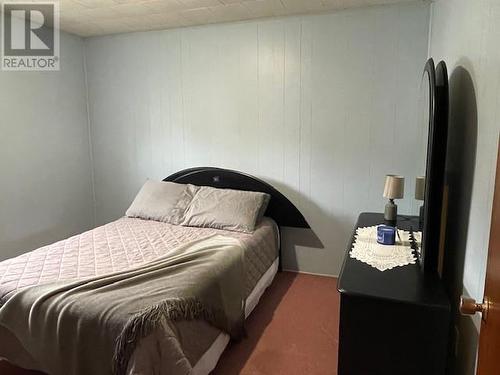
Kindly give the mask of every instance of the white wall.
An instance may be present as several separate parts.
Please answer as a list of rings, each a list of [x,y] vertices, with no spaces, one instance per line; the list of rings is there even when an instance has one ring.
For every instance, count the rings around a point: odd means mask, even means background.
[[[416,206],[412,200],[416,165],[422,157],[417,138],[416,112],[420,78],[427,52],[428,4],[418,3],[367,8],[322,15],[257,21],[93,38],[86,40],[86,51],[95,179],[97,222],[104,223],[122,215],[146,177],[159,179],[185,167],[208,165],[232,168],[259,176],[274,184],[299,206],[324,246],[324,250],[292,245],[295,231],[287,231],[285,241],[287,245],[285,267],[326,274],[337,274],[354,221],[362,210],[383,210],[382,188],[385,173],[399,173],[408,176],[407,199],[400,202],[400,212],[415,212]]]
[[[433,4],[431,44],[430,52],[433,57],[446,60],[451,77],[456,67],[462,67],[470,73],[474,84],[477,106],[478,119],[477,148],[469,232],[465,264],[464,285],[474,297],[481,298],[483,292],[493,194],[498,140],[500,125],[500,113],[498,109],[500,102],[500,25],[500,3],[489,0],[479,0],[472,2],[465,0],[445,0]]]
[[[0,123],[0,137],[2,144],[0,152],[0,260],[19,254],[87,229],[92,225],[92,203],[88,127],[86,104],[83,47],[83,39],[61,33],[61,72],[0,72],[0,112],[2,116]]]
[[[458,192],[464,199],[454,200],[452,209],[458,212],[457,224],[449,228],[450,242],[455,236],[459,238],[455,246],[447,246],[446,250],[456,259],[452,272],[455,313],[459,293],[469,294],[480,301],[483,295],[487,256],[500,120],[500,2],[491,0],[440,0],[432,5],[430,54],[439,59],[444,59],[448,65],[451,85],[450,98],[452,104],[456,103],[452,111],[451,130],[458,128],[457,145],[463,149],[455,153],[461,162],[455,161],[456,165],[447,172],[452,182],[462,180],[467,190]],[[475,352],[479,319],[476,318],[474,327],[470,318],[463,318],[457,322],[460,332],[460,362],[454,374],[474,374]],[[465,168],[467,173],[459,172]]]

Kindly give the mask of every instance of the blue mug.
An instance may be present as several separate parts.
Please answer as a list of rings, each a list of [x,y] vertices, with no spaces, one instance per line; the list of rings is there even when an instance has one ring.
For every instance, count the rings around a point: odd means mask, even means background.
[[[379,244],[388,245],[395,245],[396,228],[391,226],[383,225],[379,225],[377,228],[377,241]]]

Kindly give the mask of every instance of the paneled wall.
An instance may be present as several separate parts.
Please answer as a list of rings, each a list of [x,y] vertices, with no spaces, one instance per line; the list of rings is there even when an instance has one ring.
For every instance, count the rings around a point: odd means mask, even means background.
[[[447,172],[450,189],[451,205],[446,249],[449,259],[446,273],[453,299],[453,312],[458,313],[459,294],[469,294],[480,302],[483,297],[495,176],[500,124],[500,2],[491,0],[440,0],[432,5],[430,54],[446,61],[449,71],[451,112],[449,150],[451,157]],[[461,317],[457,314],[455,323],[459,332],[457,362],[451,373],[473,375],[475,370],[477,343],[480,317]]]
[[[92,226],[92,191],[87,110],[84,67],[84,41],[80,38],[61,32],[61,70],[57,72],[16,72],[0,71],[0,111],[2,118],[0,122],[0,137],[2,146],[0,150],[0,261],[88,229]]]
[[[285,230],[285,267],[314,273],[337,274],[353,224],[360,211],[383,211],[382,189],[385,173],[398,173],[407,176],[406,199],[399,201],[400,213],[416,212],[419,208],[413,199],[416,168],[423,158],[416,117],[420,77],[427,56],[429,8],[424,2],[359,9],[329,14],[266,20],[92,38],[86,41],[88,90],[94,164],[97,224],[121,217],[146,178],[160,179],[182,168],[205,165],[233,168],[261,177],[273,184],[298,205],[310,223],[317,237],[295,230]]]

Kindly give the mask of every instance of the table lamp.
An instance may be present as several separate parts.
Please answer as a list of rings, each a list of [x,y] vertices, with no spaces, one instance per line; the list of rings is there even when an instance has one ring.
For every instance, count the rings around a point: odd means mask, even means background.
[[[425,197],[425,176],[418,176],[420,177],[416,177],[415,186],[415,199],[417,200],[424,201]],[[420,227],[422,227],[424,215],[424,206],[425,202],[420,206],[419,215],[419,223]]]
[[[404,194],[404,177],[395,175],[387,175],[385,181],[385,185],[383,195],[384,197],[389,199],[389,202],[385,205],[384,219],[388,221],[396,221],[397,217],[397,205],[394,203],[394,199],[399,199],[403,198]]]

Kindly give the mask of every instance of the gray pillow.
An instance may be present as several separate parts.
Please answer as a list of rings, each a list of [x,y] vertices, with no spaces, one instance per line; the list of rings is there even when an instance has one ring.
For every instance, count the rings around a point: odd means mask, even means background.
[[[168,182],[147,180],[137,195],[129,208],[126,212],[126,216],[150,220],[160,221],[174,224],[178,224],[182,219],[184,212],[195,193],[198,188],[191,185],[187,185]]]
[[[254,231],[256,223],[265,210],[270,198],[268,194],[257,192],[243,191],[228,189],[221,189],[203,186],[198,188],[193,198],[189,204],[180,225],[200,227],[206,227],[250,233]]]

